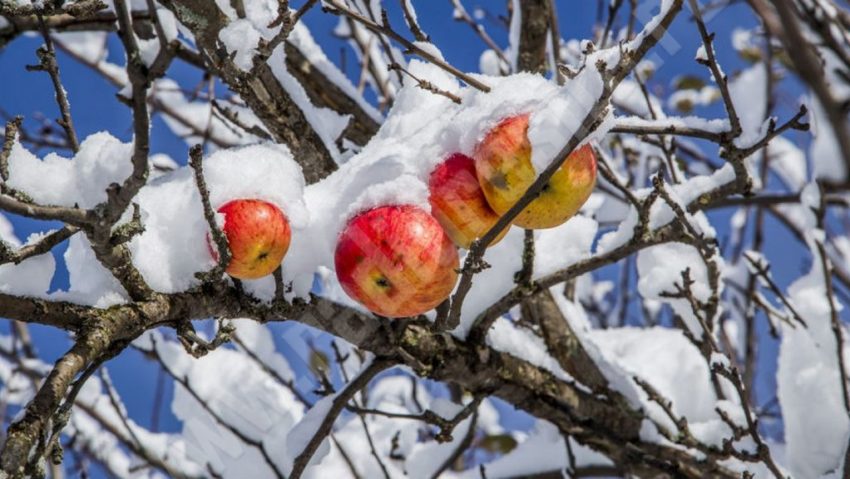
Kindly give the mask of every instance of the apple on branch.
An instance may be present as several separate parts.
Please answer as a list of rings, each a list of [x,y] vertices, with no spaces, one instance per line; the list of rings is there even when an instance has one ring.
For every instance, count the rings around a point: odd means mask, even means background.
[[[473,241],[481,237],[495,225],[500,217],[488,204],[477,178],[473,159],[461,153],[454,153],[431,173],[429,180],[429,200],[433,215],[456,245],[468,249]],[[491,245],[501,240],[510,228],[506,228],[492,241]]]
[[[276,206],[265,201],[253,199],[238,199],[226,203],[216,210],[224,216],[224,223],[222,230],[227,240],[231,255],[231,259],[226,270],[229,275],[238,279],[257,279],[273,273],[280,265],[289,247],[291,239],[291,231],[289,223],[283,212]],[[208,235],[208,244],[215,260],[218,261],[218,251]]]
[[[505,214],[523,195],[536,179],[537,174],[531,161],[532,148],[527,135],[530,114],[522,114],[505,119],[489,131],[483,140],[476,146],[474,157],[477,176],[489,205],[500,215]],[[551,178],[540,193],[514,220],[514,224],[529,229],[542,229],[555,227],[565,222],[577,212],[589,197],[594,187],[596,178],[596,158],[591,145],[585,145],[571,153],[567,159]]]
[[[335,252],[335,266],[338,280],[346,293],[374,313],[393,318],[413,316],[424,313],[434,308],[450,295],[457,280],[458,256],[456,248],[437,221],[421,208],[410,205],[393,205],[379,207],[363,212],[351,219],[339,237]]]

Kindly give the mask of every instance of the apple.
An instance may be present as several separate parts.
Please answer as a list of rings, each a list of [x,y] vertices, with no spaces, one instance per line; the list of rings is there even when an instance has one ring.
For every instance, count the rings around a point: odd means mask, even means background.
[[[429,180],[429,200],[433,215],[456,245],[468,249],[473,241],[482,236],[495,225],[500,216],[489,206],[476,176],[474,159],[460,153],[454,153],[431,173]],[[496,244],[507,232],[508,226],[490,244]]]
[[[345,292],[372,312],[386,317],[395,318],[419,315],[434,308],[450,295],[457,280],[458,256],[457,250],[436,219],[420,208],[412,205],[393,205],[377,207],[359,214],[350,220],[339,237],[335,252],[335,266],[338,279]]]
[[[289,247],[291,239],[291,231],[288,220],[282,211],[274,205],[265,201],[253,199],[237,199],[224,204],[216,210],[224,216],[222,231],[226,237],[232,259],[225,270],[231,276],[238,279],[257,279],[273,273],[280,265]],[[208,234],[208,244],[215,260],[218,261],[218,251]]]
[[[529,113],[506,118],[490,130],[474,150],[475,169],[484,194],[491,207],[500,215],[505,214],[523,195],[536,179],[536,173],[531,160],[532,149],[527,135],[529,119]],[[542,229],[555,227],[565,222],[577,212],[589,197],[594,187],[596,178],[596,158],[591,145],[586,145],[571,153],[567,159],[551,178],[540,193],[514,220],[514,224],[529,229]]]

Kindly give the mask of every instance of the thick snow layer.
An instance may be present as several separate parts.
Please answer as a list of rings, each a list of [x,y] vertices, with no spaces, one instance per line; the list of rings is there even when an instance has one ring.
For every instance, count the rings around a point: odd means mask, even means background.
[[[763,62],[759,62],[754,65],[729,82],[729,91],[742,127],[742,135],[736,139],[736,146],[745,147],[753,144],[762,137],[766,126],[766,120],[767,96],[766,91],[767,71]]]
[[[808,324],[806,328],[784,325],[777,372],[778,396],[783,412],[788,465],[796,477],[820,477],[841,467],[850,431],[850,420],[845,409],[841,381],[838,355],[835,336],[831,326],[830,300],[838,312],[843,306],[834,298],[828,298],[821,259],[813,243],[818,231],[806,230],[813,257],[811,271],[788,287],[788,295],[796,310]],[[850,352],[847,342],[847,329],[841,326],[840,332],[844,339],[844,360]]]
[[[813,174],[816,179],[829,180],[838,182],[846,180],[848,172],[832,126],[821,104],[816,98],[812,97],[810,102],[811,108],[810,120],[814,137],[809,150],[809,155],[812,160],[814,170]]]
[[[272,379],[269,375],[235,351],[223,348],[215,350],[199,361],[188,355],[178,343],[164,340],[158,332],[151,332],[135,343],[141,349],[154,350],[169,372],[178,379],[171,407],[173,412],[183,423],[183,434],[186,439],[186,456],[199,464],[208,464],[214,471],[226,477],[266,477],[272,475],[272,465],[282,471],[287,457],[281,454],[268,454],[271,464],[265,460],[262,451],[286,451],[287,435],[303,415],[303,407],[286,387]],[[242,441],[231,430],[236,430],[253,445]],[[204,401],[205,406],[200,405],[199,400]]]
[[[60,291],[53,294],[53,298],[101,307],[107,307],[125,302],[128,298],[126,293],[115,278],[97,261],[88,239],[83,234],[78,234],[70,239],[68,248],[64,255],[65,264],[69,272],[69,281],[70,287],[68,291]]]
[[[197,282],[194,274],[212,267],[214,263],[208,249],[206,237],[208,230],[192,170],[188,167],[183,167],[156,180],[141,190],[138,198],[146,230],[130,243],[134,262],[152,288],[166,293],[184,290]],[[303,199],[304,180],[300,169],[285,146],[276,144],[260,144],[241,148],[218,151],[204,160],[204,175],[209,190],[211,205],[215,209],[234,199],[260,199],[276,205],[284,212],[296,237],[310,220]],[[251,285],[269,279],[247,282]]]
[[[790,140],[784,137],[779,136],[770,141],[766,148],[770,160],[769,164],[771,169],[780,177],[790,190],[797,191],[802,190],[808,179],[806,154]]]
[[[158,459],[172,471],[188,477],[197,477],[203,474],[203,467],[186,457],[186,439],[177,434],[169,433],[155,433],[138,426],[127,414],[119,399],[116,406],[110,398],[102,380],[96,375],[89,379],[77,395],[70,419],[64,432],[75,439],[76,447],[92,455],[116,477],[153,478],[161,477],[157,471],[147,470],[133,470],[138,460],[125,451],[124,443],[136,444]],[[52,365],[37,359],[18,359],[28,372],[23,372],[17,363],[7,360],[17,354],[11,336],[0,336],[0,384],[4,385],[0,398],[6,404],[12,406],[23,406],[32,398],[39,381],[30,376],[29,372],[45,376],[50,372]]]
[[[250,21],[246,19],[235,19],[219,32],[219,38],[228,50],[234,55],[233,59],[236,66],[246,71],[250,70],[253,64],[252,58],[257,54],[256,46],[261,38],[261,34],[255,29]]]
[[[40,204],[83,207],[90,208],[107,200],[106,188],[112,183],[121,183],[132,173],[131,157],[132,153],[132,145],[121,142],[106,132],[101,132],[89,136],[81,143],[79,152],[71,160],[51,152],[42,161],[27,150],[18,142],[14,143],[9,160],[9,185],[24,192]]]
[[[604,330],[593,330],[588,333],[590,340],[596,344],[604,357],[630,375],[637,376],[651,384],[661,394],[671,400],[673,409],[676,414],[687,417],[691,423],[719,420],[714,410],[716,399],[711,383],[707,364],[696,348],[687,340],[682,332],[674,329],[660,328],[643,329],[635,328],[620,328]],[[641,389],[640,394],[653,418],[674,431],[674,426],[657,404],[652,404]]]
[[[57,41],[74,56],[90,64],[95,64],[106,59],[107,54],[106,43],[108,32],[102,31],[72,31],[70,32],[58,32],[54,34]]]
[[[136,197],[145,231],[129,242],[134,263],[150,286],[157,291],[178,293],[198,283],[195,273],[213,268],[214,262],[207,244],[208,225],[205,220],[193,172],[188,166],[162,175],[145,186]],[[296,237],[311,221],[303,199],[304,180],[300,169],[285,146],[276,144],[258,144],[216,152],[204,160],[204,172],[212,207],[216,209],[228,201],[236,199],[261,199],[278,206],[287,217]],[[70,291],[58,293],[56,297],[86,304],[107,306],[123,302],[127,296],[118,283],[96,259],[85,236],[77,235],[71,239],[65,258],[70,277]],[[60,159],[59,167],[65,168],[65,176],[59,178],[57,189],[62,188],[69,194],[85,179],[93,180],[77,171],[108,171],[108,165],[118,163],[110,155],[102,154],[91,165],[76,166],[75,161]],[[248,290],[269,299],[273,291],[271,277],[245,283]],[[78,192],[88,204],[100,199],[98,187]],[[119,143],[122,152],[128,147]],[[33,157],[27,161],[39,161]]]
[[[293,295],[304,296],[312,290],[317,272],[323,281],[322,295],[351,304],[336,284],[332,269],[336,238],[351,216],[374,206],[394,203],[413,204],[428,210],[427,178],[435,166],[453,152],[470,154],[489,129],[507,116],[531,113],[529,134],[535,169],[541,172],[572,135],[602,89],[598,70],[590,67],[561,87],[539,76],[521,74],[508,77],[478,77],[493,88],[488,94],[460,84],[456,79],[431,64],[411,60],[408,68],[413,74],[461,97],[462,106],[411,84],[399,90],[388,116],[373,139],[326,179],[305,188],[301,174],[285,147],[260,145],[218,151],[204,161],[213,207],[235,198],[261,198],[279,205],[294,228],[291,247],[283,263],[284,280],[293,286]],[[191,169],[181,168],[151,180],[138,196],[145,232],[129,243],[135,265],[155,291],[178,292],[197,284],[195,273],[213,266],[206,239],[207,229]],[[104,135],[88,138],[74,162],[49,156],[44,164],[18,147],[13,154],[12,180],[19,188],[44,195],[38,200],[92,205],[105,198],[104,187],[129,175],[130,146]],[[512,275],[521,267],[522,233],[516,230],[488,252],[485,259],[493,266],[475,279],[488,288],[473,287],[462,312],[461,336],[482,310],[513,288]],[[589,255],[597,222],[579,215],[561,227],[535,234],[540,245],[535,274],[536,278],[557,271]],[[72,242],[68,252],[72,283],[68,296],[80,302],[105,305],[121,301],[125,293],[87,251],[84,237]],[[220,131],[204,102],[188,102],[176,84],[163,80],[155,84],[155,98],[189,116],[196,131]],[[252,2],[247,8],[245,21],[265,39],[275,32],[266,27],[277,13],[275,2]],[[345,124],[342,117],[327,117],[318,109],[306,111],[311,123],[325,125],[324,140],[331,143]],[[294,30],[293,43],[307,55],[323,58],[306,30]],[[246,283],[248,290],[268,300],[274,288],[270,278]],[[274,53],[275,74],[286,84],[282,47]],[[617,60],[618,48],[595,52],[589,62]],[[228,2],[220,1],[218,6],[233,19],[233,29],[241,28]],[[35,188],[35,182],[47,177],[56,178],[56,188]],[[583,212],[590,216],[601,203],[598,197]],[[591,136],[592,141],[606,132],[610,120]],[[238,137],[226,139],[234,144],[257,139]],[[297,101],[308,99],[293,89],[287,89]],[[127,162],[115,162],[114,157],[127,157]],[[31,167],[43,168],[34,176]],[[97,281],[83,281],[90,276]]]
[[[51,253],[47,253],[32,257],[18,264],[11,263],[0,265],[0,293],[39,297],[47,294],[55,269],[55,261]],[[24,245],[15,234],[12,224],[4,215],[0,215],[0,239],[8,247],[16,249]],[[38,242],[42,235],[34,235],[28,239],[27,244]]]

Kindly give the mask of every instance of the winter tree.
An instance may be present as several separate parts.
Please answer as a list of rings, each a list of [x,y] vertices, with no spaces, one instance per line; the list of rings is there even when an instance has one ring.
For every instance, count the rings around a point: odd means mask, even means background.
[[[0,477],[356,478],[681,477],[850,478],[850,404],[846,303],[850,294],[850,9],[839,0],[645,0],[639,1],[467,0],[0,0],[0,104],[4,127],[0,160],[0,365]]]

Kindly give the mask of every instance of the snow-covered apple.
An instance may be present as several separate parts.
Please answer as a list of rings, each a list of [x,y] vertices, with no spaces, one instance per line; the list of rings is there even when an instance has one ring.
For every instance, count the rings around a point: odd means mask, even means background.
[[[335,266],[338,280],[346,293],[374,313],[393,318],[418,315],[431,310],[449,296],[456,282],[459,263],[457,250],[438,222],[423,209],[410,205],[391,205],[378,207],[359,214],[349,221],[340,236],[335,251]]]
[[[231,255],[231,259],[226,270],[229,275],[238,279],[257,279],[271,274],[281,263],[289,247],[291,239],[291,231],[289,223],[285,215],[277,206],[265,201],[254,199],[239,199],[230,201],[219,207],[217,211],[224,216],[224,224],[222,230],[227,239]],[[213,257],[218,260],[217,248],[208,237]]]
[[[494,226],[500,217],[488,204],[477,178],[473,159],[461,153],[454,153],[431,173],[429,180],[429,199],[433,215],[456,245],[467,249],[475,239],[484,235],[490,228]],[[506,227],[491,244],[497,243],[508,231]]]
[[[530,114],[523,114],[504,119],[487,133],[484,139],[477,145],[474,153],[475,167],[480,184],[490,206],[499,214],[504,214],[519,200],[536,179],[537,174],[531,161],[532,148],[527,135]],[[550,179],[538,196],[515,218],[514,224],[525,228],[536,229],[552,228],[565,222],[578,211],[590,195],[595,185],[596,173],[596,158],[591,145],[586,145],[574,151]]]

